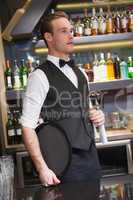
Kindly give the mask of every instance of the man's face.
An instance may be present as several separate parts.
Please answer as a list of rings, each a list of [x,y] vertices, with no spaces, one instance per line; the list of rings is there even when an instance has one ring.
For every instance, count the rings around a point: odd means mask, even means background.
[[[51,46],[54,51],[55,52],[60,56],[67,55],[72,52],[73,52],[73,28],[69,21],[65,18],[62,17],[62,18],[57,19],[53,20],[51,24],[52,24],[53,30],[51,36],[52,34],[51,42]]]

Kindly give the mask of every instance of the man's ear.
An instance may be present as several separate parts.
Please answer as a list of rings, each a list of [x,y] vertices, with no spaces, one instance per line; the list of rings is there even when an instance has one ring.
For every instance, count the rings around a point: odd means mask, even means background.
[[[47,40],[45,41],[51,42],[52,40],[52,34],[48,32],[46,32],[45,34],[44,32],[44,38]]]

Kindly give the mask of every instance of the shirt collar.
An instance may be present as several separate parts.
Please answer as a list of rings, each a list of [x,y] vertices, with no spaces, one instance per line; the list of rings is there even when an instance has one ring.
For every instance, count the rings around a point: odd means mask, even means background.
[[[51,61],[51,62],[59,68],[59,57],[51,56],[53,55],[48,55],[47,58],[47,60]]]
[[[59,59],[61,58],[57,57],[56,57],[52,55],[48,55],[47,58],[47,60],[51,61],[53,64],[59,68],[60,68],[59,63]]]

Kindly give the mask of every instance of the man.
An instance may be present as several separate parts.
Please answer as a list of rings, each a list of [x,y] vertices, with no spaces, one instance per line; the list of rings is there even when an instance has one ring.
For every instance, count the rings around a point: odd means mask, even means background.
[[[24,101],[22,117],[23,135],[25,145],[37,169],[42,184],[46,186],[59,184],[60,182],[71,181],[88,181],[92,179],[98,179],[100,176],[99,169],[100,171],[93,135],[92,121],[97,126],[98,126],[104,123],[104,116],[102,111],[93,109],[89,111],[88,100],[88,91],[87,78],[82,70],[75,67],[70,66],[69,63],[64,65],[63,67],[59,65],[60,63],[59,59],[66,61],[70,61],[70,55],[73,51],[73,28],[64,12],[58,11],[45,17],[42,26],[42,35],[48,47],[48,54],[47,61],[37,69],[30,75]],[[37,124],[42,107],[44,108],[42,112],[43,119],[54,120],[68,133],[68,138],[70,141],[72,149],[72,159],[68,170],[62,180],[59,180],[54,172],[49,167],[43,158],[40,149],[38,139],[34,130]],[[47,114],[55,112],[56,116]],[[56,92],[57,92],[60,98],[56,98]],[[63,98],[62,93],[66,96]],[[63,114],[65,110],[66,115]],[[56,91],[53,89],[56,88]]]

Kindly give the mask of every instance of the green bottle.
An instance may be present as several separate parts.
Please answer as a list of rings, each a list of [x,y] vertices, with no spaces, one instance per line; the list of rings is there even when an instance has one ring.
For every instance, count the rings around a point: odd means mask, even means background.
[[[6,60],[6,67],[5,74],[6,88],[8,89],[12,89],[12,74],[9,60]]]
[[[133,78],[133,61],[131,55],[130,57],[129,55],[127,64],[128,68],[128,76],[129,78]]]
[[[24,59],[21,60],[20,72],[20,76],[22,87],[25,89],[27,85],[28,75],[28,68],[25,63]]]
[[[8,112],[8,120],[6,125],[7,131],[8,144],[11,145],[15,144],[15,133],[13,121],[13,116],[11,112],[9,110]]]

